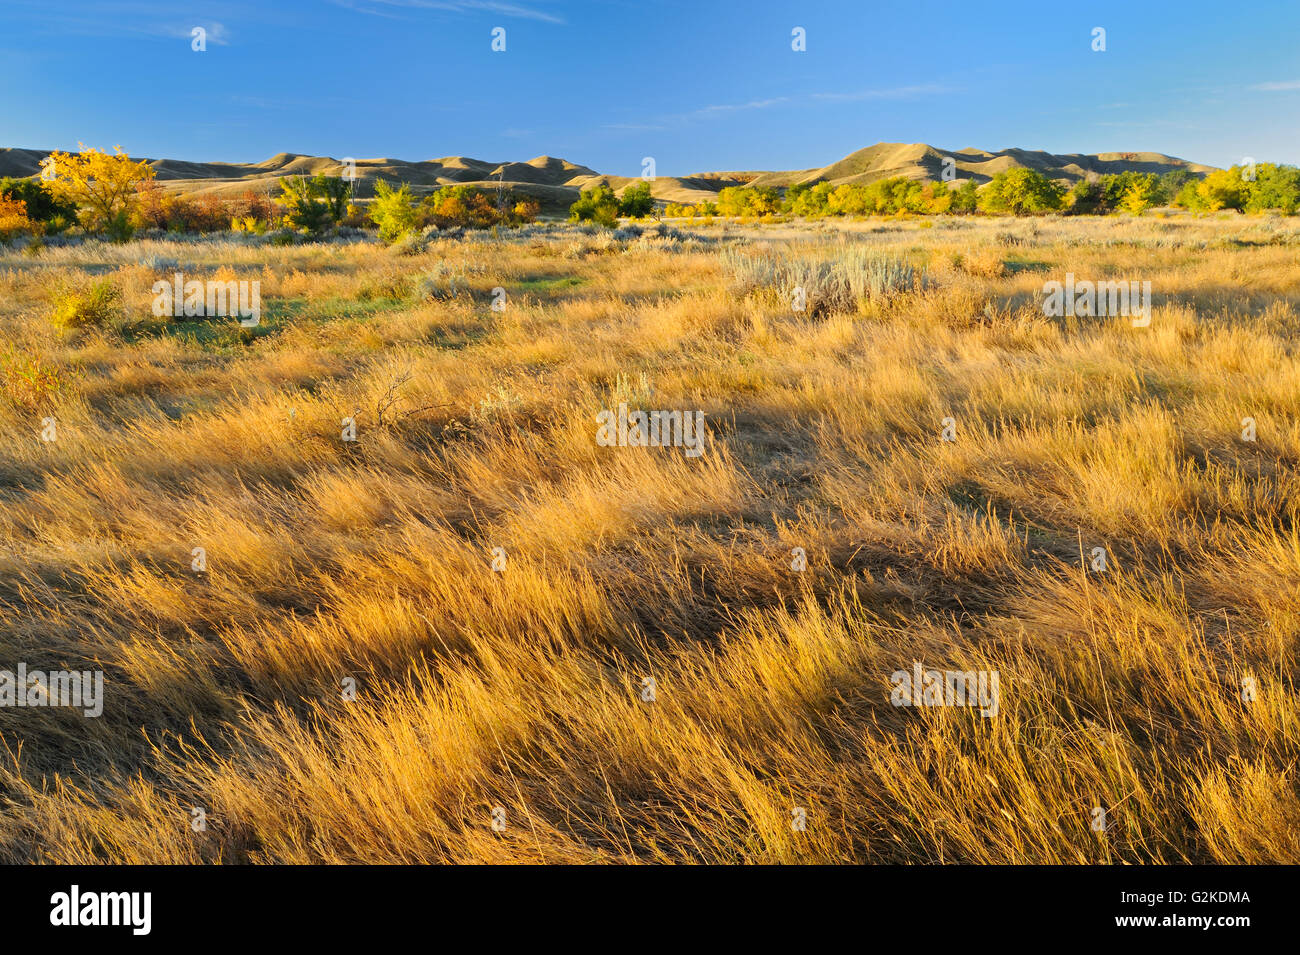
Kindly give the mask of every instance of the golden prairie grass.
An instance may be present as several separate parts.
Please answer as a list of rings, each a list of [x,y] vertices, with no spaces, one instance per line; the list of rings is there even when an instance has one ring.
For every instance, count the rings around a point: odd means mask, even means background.
[[[0,668],[103,669],[106,705],[98,719],[62,708],[0,709],[0,858],[14,862],[1300,862],[1300,722],[1294,683],[1300,596],[1300,369],[1296,357],[1299,232],[1281,220],[1054,220],[691,227],[693,235],[628,239],[538,227],[504,240],[443,240],[399,258],[370,243],[280,247],[220,240],[79,246],[0,255],[0,321],[13,348],[60,383],[37,391],[0,378]],[[780,296],[737,295],[720,253],[734,244],[775,256],[829,257],[858,245],[926,271],[925,287],[823,316],[793,313]],[[262,281],[264,323],[243,337],[233,321],[154,319],[147,288],[172,272]],[[1152,282],[1154,321],[1044,317],[1041,285],[1063,273]],[[707,452],[598,446],[595,415],[618,404],[706,412]],[[891,705],[891,675],[924,667],[1000,674],[999,710]],[[53,289],[96,276],[116,282],[127,314],[115,324],[61,332],[49,322]],[[359,440],[341,441],[342,418],[355,418]],[[207,573],[191,571],[193,548],[205,548]],[[58,421],[57,441],[40,440],[45,417]],[[943,418],[955,419],[957,441],[940,440]],[[1107,571],[1091,570],[1093,548],[1106,549]],[[190,828],[193,807],[207,811],[206,831]],[[508,293],[505,312],[490,309],[494,287]]]

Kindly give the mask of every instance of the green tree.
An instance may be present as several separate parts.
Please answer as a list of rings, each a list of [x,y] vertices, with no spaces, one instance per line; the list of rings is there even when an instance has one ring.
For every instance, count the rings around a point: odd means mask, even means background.
[[[1102,204],[1098,212],[1107,213],[1114,212],[1122,207],[1124,199],[1134,182],[1135,172],[1126,170],[1119,173],[1107,174],[1102,175],[1099,180],[1103,194]]]
[[[978,204],[978,198],[977,185],[974,179],[967,178],[957,189],[953,190],[950,211],[959,214],[970,214],[976,211]]]
[[[744,214],[746,203],[744,187],[724,187],[718,194],[717,205],[719,214],[726,216],[740,216]]]
[[[1173,199],[1175,205],[1194,211],[1203,211],[1203,203],[1199,191],[1197,182],[1186,182]]]
[[[1092,215],[1103,214],[1108,211],[1106,188],[1100,179],[1082,179],[1076,182],[1065,196],[1064,207],[1070,214],[1081,215]]]
[[[1153,173],[1146,174],[1136,174],[1132,176],[1121,200],[1120,205],[1125,211],[1135,214],[1139,214],[1158,203],[1162,197],[1158,178]]]
[[[323,174],[318,174],[310,180],[310,191],[313,197],[320,199],[327,207],[331,221],[336,225],[347,215],[347,207],[352,191],[352,184],[347,180],[340,177],[328,177]]]
[[[831,215],[863,215],[876,212],[876,206],[873,198],[869,196],[865,188],[854,184],[843,184],[832,189],[827,197],[827,212]]]
[[[1261,162],[1256,169],[1256,180],[1249,185],[1245,208],[1248,212],[1261,212],[1267,210],[1279,210],[1288,215],[1295,213],[1300,203],[1300,167]]]
[[[1204,211],[1216,211],[1222,209],[1231,209],[1240,210],[1244,208],[1249,194],[1251,183],[1244,179],[1241,167],[1234,166],[1226,170],[1216,170],[1210,173],[1196,185],[1194,208]]]
[[[280,179],[281,196],[279,201],[286,207],[288,220],[294,227],[315,235],[323,233],[332,222],[331,209],[327,203],[318,193],[311,180],[301,176],[293,176]]]
[[[781,208],[783,212],[795,214],[796,205],[800,202],[801,199],[809,193],[811,186],[807,183],[795,183],[786,188],[784,195],[782,199]]]
[[[650,182],[644,181],[637,185],[626,187],[619,203],[620,214],[632,218],[641,218],[649,215],[653,212],[655,205],[651,192]]]
[[[588,190],[583,190],[578,200],[571,205],[569,212],[569,220],[577,222],[588,221],[612,227],[616,225],[620,209],[620,202],[608,184],[601,183]]]
[[[371,201],[367,210],[368,217],[378,226],[380,238],[389,244],[415,228],[417,214],[409,185],[404,183],[397,188],[383,180],[377,180],[375,186],[375,196]]]
[[[822,181],[805,188],[795,194],[793,200],[790,204],[790,210],[793,214],[810,217],[817,217],[827,214],[829,198],[834,188],[829,182]],[[787,199],[791,194],[787,193]]]
[[[1159,203],[1165,205],[1173,203],[1175,198],[1187,183],[1196,181],[1196,177],[1190,170],[1179,168],[1162,174],[1159,178],[1160,197]]]
[[[730,216],[752,216],[759,217],[777,213],[781,206],[781,198],[774,187],[733,187],[722,188],[718,197],[718,207],[720,214]]]
[[[1057,210],[1061,207],[1064,197],[1064,191],[1060,185],[1035,170],[1024,168],[1015,168],[997,174],[980,196],[984,208],[988,211],[1016,215],[1038,214]]]

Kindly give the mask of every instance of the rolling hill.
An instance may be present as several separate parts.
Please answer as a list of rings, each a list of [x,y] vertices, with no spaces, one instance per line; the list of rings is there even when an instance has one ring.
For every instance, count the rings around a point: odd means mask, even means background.
[[[940,180],[946,157],[953,159],[958,179],[972,178],[982,185],[1002,170],[1029,167],[1068,184],[1091,175],[1129,170],[1160,173],[1182,168],[1201,176],[1215,168],[1156,153],[1057,154],[1012,148],[994,152],[972,148],[945,150],[924,144],[877,143],[821,168],[787,171],[707,172],[684,177],[658,176],[651,187],[656,198],[677,203],[712,199],[724,187],[746,183],[779,188],[825,180],[835,184],[867,182],[894,176],[928,180]],[[640,179],[602,174],[563,159],[543,155],[526,162],[492,162],[458,156],[418,161],[384,158],[355,160],[359,196],[370,195],[375,179],[410,183],[418,195],[448,184],[465,184],[491,189],[502,185],[539,199],[547,212],[561,211],[576,199],[581,190],[603,181],[619,192]],[[228,196],[246,191],[273,192],[280,178],[295,175],[344,175],[345,165],[338,159],[284,152],[258,163],[201,163],[168,159],[148,160],[155,169],[157,180],[167,191]],[[46,150],[0,148],[0,176],[30,177],[38,175]]]
[[[800,171],[760,173],[753,185],[784,187],[798,183],[812,183],[825,180],[835,184],[865,182],[896,176],[937,181],[941,176],[945,158],[953,159],[958,179],[973,178],[982,185],[998,173],[1017,167],[1031,168],[1055,179],[1072,183],[1093,174],[1115,173],[1128,170],[1158,174],[1182,168],[1201,176],[1215,168],[1156,153],[1052,154],[1040,151],[1009,149],[993,152],[972,148],[945,150],[923,144],[880,143],[855,152],[828,166]]]

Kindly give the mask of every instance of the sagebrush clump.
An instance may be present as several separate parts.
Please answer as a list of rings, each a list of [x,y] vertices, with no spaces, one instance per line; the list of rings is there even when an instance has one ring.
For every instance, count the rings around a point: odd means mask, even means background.
[[[882,255],[863,248],[852,248],[824,257],[787,258],[783,256],[756,254],[727,249],[722,252],[722,260],[734,274],[737,288],[742,292],[763,289],[775,292],[791,303],[791,307],[813,316],[855,310],[860,303],[869,299],[884,299],[918,287],[922,277],[916,268],[902,259]]]

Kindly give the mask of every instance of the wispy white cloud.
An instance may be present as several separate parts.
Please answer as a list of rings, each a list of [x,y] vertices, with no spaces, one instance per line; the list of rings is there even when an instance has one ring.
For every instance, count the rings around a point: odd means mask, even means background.
[[[171,40],[184,40],[187,45],[192,41],[194,28],[201,27],[206,31],[206,44],[228,47],[234,35],[224,22],[202,19],[183,19],[172,10],[160,10],[146,4],[129,4],[85,6],[69,2],[41,17],[34,28],[70,36],[86,36],[132,38],[157,38]],[[239,10],[222,5],[224,13],[242,19],[243,15]]]
[[[347,108],[359,105],[358,100],[341,96],[321,94],[309,98],[287,97],[278,94],[270,95],[257,95],[238,94],[227,97],[229,101],[241,109],[288,110],[302,110],[317,106],[323,106],[333,108]]]
[[[1290,81],[1282,81],[1268,82],[1252,85],[1250,89],[1258,91],[1287,91],[1300,90],[1300,80],[1292,80]]]
[[[335,5],[366,14],[392,18],[396,15],[382,8],[388,7],[415,10],[423,10],[457,14],[476,13],[490,13],[512,18],[527,19],[561,25],[566,22],[562,18],[543,10],[496,0],[331,0]]]
[[[398,20],[403,18],[397,14],[377,9],[373,9],[366,5],[352,0],[329,0],[333,5],[356,12],[372,16],[382,17],[388,19]]]
[[[723,112],[729,112],[769,108],[769,107],[789,102],[791,98],[783,96],[768,99],[751,101],[746,103],[738,104],[711,105],[694,111],[691,115],[696,116],[705,116]]]
[[[665,129],[666,127],[662,125],[639,124],[627,123],[614,123],[612,124],[603,124],[601,128],[614,130],[635,131],[660,131]]]
[[[902,99],[926,95],[936,95],[953,92],[950,88],[934,84],[922,84],[887,88],[879,88],[848,92],[816,93],[811,95],[811,99],[833,102],[845,102],[887,99]]]
[[[622,123],[604,124],[602,128],[614,130],[653,131],[742,112],[762,110],[781,106],[814,103],[841,103],[871,100],[902,99],[953,92],[951,88],[933,84],[914,85],[834,93],[819,93],[772,97],[737,103],[709,105],[684,113],[659,116],[655,124]]]
[[[1198,131],[1209,131],[1209,127],[1194,123],[1178,120],[1153,118],[1137,121],[1096,121],[1092,126],[1114,128],[1161,128]]]

